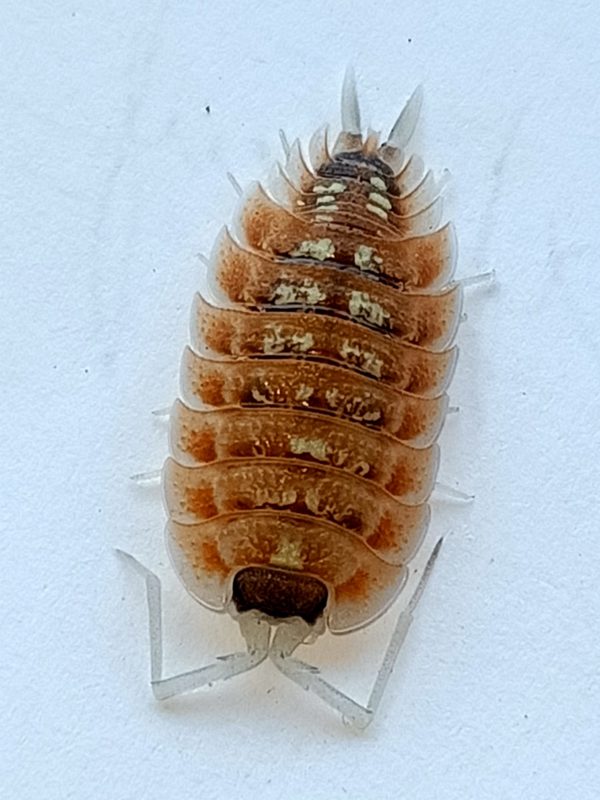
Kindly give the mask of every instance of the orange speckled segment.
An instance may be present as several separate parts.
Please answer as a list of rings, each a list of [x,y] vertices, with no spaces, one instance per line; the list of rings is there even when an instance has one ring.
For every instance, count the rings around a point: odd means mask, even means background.
[[[310,141],[311,168],[294,142],[284,169],[274,170],[267,193],[256,183],[245,196],[235,234],[225,229],[214,246],[208,283],[225,308],[197,296],[193,317],[192,346],[185,351],[182,366],[183,403],[177,402],[171,420],[171,458],[164,467],[164,489],[173,559],[186,586],[203,604],[216,609],[230,608],[234,576],[240,568],[267,566],[317,577],[328,586],[327,625],[339,634],[369,622],[386,608],[404,584],[408,565],[426,532],[430,514],[428,504],[439,464],[437,440],[448,408],[447,393],[458,351],[453,344],[461,313],[462,287],[450,282],[457,254],[453,226],[442,223],[442,205],[435,182],[417,156],[409,159],[371,133],[364,142],[359,135],[342,133],[330,151],[324,131]]]
[[[400,390],[424,396],[439,396],[446,387],[456,362],[457,350],[428,350],[411,345],[410,337],[420,345],[427,340],[432,347],[450,341],[458,321],[458,305],[449,313],[450,325],[446,330],[415,319],[404,340],[362,327],[349,320],[315,314],[307,311],[258,313],[235,309],[217,309],[198,296],[195,308],[195,326],[193,346],[199,351],[207,349],[217,356],[246,357],[287,357],[295,355],[326,360],[376,377]]]
[[[352,198],[351,191],[356,181],[348,181],[342,204],[338,201],[335,209],[329,212],[335,224],[350,227],[357,231],[363,231],[370,236],[386,236],[392,239],[397,238],[407,239],[431,233],[437,228],[442,216],[442,200],[438,199],[416,213],[406,217],[395,213],[391,200],[381,192],[360,192]],[[294,213],[303,220],[320,222],[324,217],[323,207],[316,204],[320,198],[312,195],[306,201],[300,200],[304,205],[294,208]],[[387,212],[384,220],[377,212],[377,207],[368,202],[371,194],[386,201]],[[364,212],[370,208],[372,209],[370,215]]]
[[[350,372],[344,368],[324,363],[286,359],[267,361],[219,361],[202,358],[189,349],[185,352],[182,373],[183,396],[191,406],[234,407],[254,408],[279,407],[312,410],[363,425],[374,430],[381,430],[416,447],[427,447],[437,438],[444,421],[448,403],[447,394],[436,398],[425,398],[396,391],[372,378]]]
[[[178,401],[172,413],[171,449],[178,462],[190,466],[235,458],[283,458],[308,463],[329,465],[374,482],[407,504],[418,505],[427,500],[432,491],[439,461],[439,448],[436,444],[424,449],[414,449],[384,434],[343,420],[333,419],[309,412],[286,409],[244,409],[232,408],[214,411],[194,411]]]
[[[369,248],[369,271],[401,283],[404,288],[419,289],[436,286],[447,281],[453,272],[456,254],[455,238],[452,226],[448,224],[432,233],[411,238],[394,239],[371,235],[342,224],[333,226],[327,221],[311,221],[298,217],[274,202],[261,190],[257,190],[248,200],[242,212],[241,225],[247,243],[254,248],[276,256],[293,254],[302,251],[304,242],[330,242],[327,259],[351,265],[368,259],[361,257],[361,248]]]
[[[316,299],[321,294],[323,299],[312,304],[322,312],[320,317],[311,312],[313,320],[320,320],[323,325],[334,325],[333,320],[323,319],[326,311],[334,318],[345,317],[345,322],[377,329],[394,336],[399,342],[412,344],[435,351],[447,348],[454,338],[458,325],[462,303],[462,288],[456,284],[446,291],[435,294],[402,294],[386,287],[375,286],[368,291],[348,290],[339,305],[326,305],[327,296],[316,281],[312,288]],[[279,284],[280,296],[287,296],[293,302],[275,304],[270,308],[281,317],[286,306],[307,306],[305,301],[298,302],[298,288],[292,284]],[[206,301],[198,301],[198,313],[208,312]],[[308,325],[307,318],[298,317],[298,324]],[[341,323],[340,329],[345,332],[354,330]],[[310,292],[302,293],[302,286],[299,293],[310,299]],[[368,332],[363,331],[362,336],[368,336]],[[361,335],[361,331],[356,331],[356,336]]]
[[[392,212],[400,217],[410,217],[416,215],[439,197],[439,190],[431,171],[426,172],[421,158],[414,155],[407,159],[393,147],[370,148],[365,141],[362,145],[362,153],[380,160],[379,164],[372,159],[359,165],[352,176],[348,174],[343,177],[343,206],[350,205],[364,213],[367,201],[372,200],[370,196],[375,190],[389,200]],[[320,144],[315,158],[311,152],[312,170],[308,168],[299,143],[295,141],[284,169],[279,168],[270,176],[269,189],[273,195],[300,213],[307,209],[318,208],[316,201],[336,182],[340,180],[340,171],[329,155],[323,156],[328,150]],[[339,137],[338,143],[343,149],[356,147],[360,149],[361,141]],[[381,170],[382,162],[387,162],[387,167],[395,166],[398,170],[397,175],[390,169]]]
[[[342,633],[363,625],[383,612],[393,600],[406,579],[406,568],[390,565],[383,561],[357,537],[327,522],[275,511],[257,511],[250,514],[235,514],[223,516],[194,525],[183,525],[174,521],[169,522],[169,543],[173,562],[190,592],[202,603],[213,609],[223,609],[227,606],[233,576],[238,569],[250,565],[270,565],[296,569],[319,578],[332,588],[333,596],[330,600],[328,623],[331,632]]]
[[[365,213],[375,188],[371,184],[349,178],[345,182],[343,198],[332,197],[337,206],[343,206],[343,212],[335,211],[335,223],[350,225],[370,235],[386,235],[397,239],[400,232],[413,237],[422,234],[431,232],[440,220],[442,211],[442,201],[437,195],[435,182],[429,172],[408,195],[397,196],[384,189],[378,189],[379,196],[388,202],[390,211],[385,221],[379,216]],[[322,212],[323,192],[316,193],[315,189],[327,190],[327,180],[315,186],[314,176],[307,184],[308,192],[301,192],[280,174],[270,181],[269,188],[275,199],[298,216],[311,219]]]
[[[370,326],[423,346],[432,346],[431,342],[436,337],[447,340],[454,335],[462,300],[460,286],[455,284],[437,292],[400,292],[396,287],[371,279],[356,268],[340,269],[325,262],[272,260],[258,253],[243,248],[225,231],[215,249],[212,262],[219,286],[231,302],[253,308],[300,306],[317,309],[347,317],[360,324]],[[369,264],[366,255],[361,263]]]
[[[380,487],[355,475],[345,475],[343,481],[333,467],[310,465],[292,460],[253,458],[218,462],[193,468],[181,466],[171,459],[165,465],[165,501],[171,519],[182,524],[192,524],[223,515],[254,510],[276,510],[324,520],[358,536],[385,561],[399,566],[411,558],[424,535],[429,519],[428,505],[406,506]]]

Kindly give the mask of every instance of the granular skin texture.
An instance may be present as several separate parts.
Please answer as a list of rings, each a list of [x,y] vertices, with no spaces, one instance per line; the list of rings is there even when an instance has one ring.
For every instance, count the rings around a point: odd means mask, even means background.
[[[164,470],[170,544],[191,591],[207,606],[242,613],[254,610],[273,620],[300,617],[311,625],[323,617],[331,631],[342,633],[370,622],[391,603],[406,579],[408,564],[421,543],[429,521],[429,501],[439,461],[438,437],[448,408],[447,390],[456,362],[455,336],[462,309],[461,286],[450,281],[456,255],[452,225],[443,224],[434,182],[417,159],[407,157],[374,135],[341,134],[336,144],[311,150],[311,170],[294,149],[283,172],[266,191],[257,183],[246,193],[235,236],[225,229],[213,250],[212,279],[222,298],[217,302],[197,296],[193,316],[192,345],[184,354],[182,370],[183,401],[176,402],[171,421],[172,456]]]

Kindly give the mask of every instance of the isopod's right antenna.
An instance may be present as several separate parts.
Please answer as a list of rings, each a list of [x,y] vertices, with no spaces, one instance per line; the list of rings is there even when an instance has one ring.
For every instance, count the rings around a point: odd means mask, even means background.
[[[352,67],[348,65],[344,78],[342,90],[341,109],[342,128],[344,132],[360,136],[361,130],[360,111],[358,101],[356,83],[354,71]]]
[[[406,147],[414,132],[418,121],[423,100],[423,87],[419,85],[415,90],[407,102],[393,126],[391,130],[386,144],[402,150]]]
[[[303,642],[309,631],[307,624],[297,618],[290,623],[280,625],[273,638],[269,655],[274,664],[284,675],[307,691],[314,693],[322,700],[341,714],[345,721],[359,728],[365,728],[370,724],[377,710],[412,621],[414,611],[424,591],[442,544],[442,539],[439,539],[431,552],[418,584],[413,593],[406,608],[400,613],[366,705],[361,705],[321,677],[319,669],[309,664],[291,657],[296,647]]]

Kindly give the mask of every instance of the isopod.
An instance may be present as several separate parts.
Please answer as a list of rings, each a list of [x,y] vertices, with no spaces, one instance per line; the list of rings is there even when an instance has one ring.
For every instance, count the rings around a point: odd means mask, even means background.
[[[458,355],[454,341],[461,314],[463,284],[452,279],[457,247],[452,224],[443,224],[438,185],[419,157],[406,153],[422,105],[420,88],[412,95],[384,143],[372,130],[363,136],[354,80],[348,71],[342,91],[342,129],[331,149],[326,127],[311,137],[307,161],[298,142],[287,144],[285,166],[276,166],[266,189],[256,182],[243,195],[238,223],[220,234],[209,262],[211,297],[198,295],[194,304],[192,346],[185,350],[182,366],[182,400],[175,402],[170,421],[171,454],[162,473],[168,519],[167,542],[172,564],[188,592],[206,608],[231,614],[238,622],[247,647],[192,672],[165,678],[162,674],[161,594],[159,579],[131,556],[122,554],[146,580],[150,616],[151,682],[155,697],[163,699],[244,673],[269,658],[286,677],[314,693],[357,726],[365,727],[374,715],[441,544],[437,541],[399,618],[367,704],[362,706],[325,681],[317,669],[292,657],[296,648],[326,632],[346,634],[372,622],[385,612],[408,584],[408,567],[429,529],[429,504],[439,463],[438,437],[448,409],[448,388]]]

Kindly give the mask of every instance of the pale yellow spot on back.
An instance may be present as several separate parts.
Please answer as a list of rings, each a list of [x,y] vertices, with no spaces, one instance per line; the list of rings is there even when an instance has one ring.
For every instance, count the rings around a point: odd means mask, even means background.
[[[362,270],[366,270],[379,271],[379,266],[383,263],[383,259],[375,254],[374,248],[364,245],[359,245],[354,254],[354,263]]]
[[[314,258],[317,260],[323,261],[329,258],[333,258],[335,254],[335,249],[332,241],[328,238],[316,240],[306,240],[301,242],[298,247],[289,252],[291,256],[306,256]]]
[[[290,440],[290,446],[291,452],[297,455],[308,454],[317,460],[327,462],[328,458],[327,446],[326,442],[320,439],[313,439],[301,437],[292,437]]]
[[[311,333],[284,335],[280,326],[271,326],[266,332],[263,338],[263,351],[265,355],[270,355],[285,352],[306,352],[314,345],[314,338]]]
[[[347,188],[345,184],[340,182],[332,182],[330,185],[318,184],[313,187],[313,192],[319,194],[329,193],[338,194],[342,192]]]
[[[260,403],[267,403],[271,402],[270,398],[265,394],[262,393],[258,388],[254,387],[251,391],[252,396],[254,400]]]
[[[262,487],[258,487],[255,491],[255,502],[257,507],[262,507],[267,505],[280,507],[284,508],[293,505],[297,499],[297,492],[292,489],[277,489]]]
[[[297,401],[304,402],[308,400],[312,396],[314,392],[313,388],[305,384],[301,384],[296,391],[295,397]]]
[[[378,206],[374,205],[371,203],[367,203],[366,206],[367,210],[384,220],[387,221],[388,217],[387,212]]]
[[[381,194],[372,191],[369,195],[369,200],[373,203],[382,207],[383,209],[390,210],[392,207],[391,203],[388,198]]]
[[[316,283],[307,278],[302,283],[298,285],[282,283],[275,287],[271,295],[271,299],[275,305],[301,304],[315,305],[325,299],[326,295]]]
[[[374,176],[370,178],[370,184],[376,188],[382,191],[387,191],[387,187],[384,181],[380,177]]]
[[[358,366],[376,377],[381,377],[383,362],[376,354],[371,352],[362,350],[358,345],[351,343],[345,339],[339,352],[343,359]]]
[[[338,389],[326,390],[326,399],[331,409],[336,412],[345,414],[356,420],[363,420],[369,422],[373,422],[378,421],[381,417],[381,411],[377,409],[373,410],[369,404],[367,398],[355,397],[344,397]]]
[[[372,301],[368,293],[356,291],[352,291],[348,306],[350,314],[355,317],[361,317],[373,324],[382,327],[390,319],[390,315],[379,303]]]
[[[271,555],[270,562],[272,565],[292,569],[302,569],[304,565],[304,560],[301,553],[301,544],[297,541],[292,541],[284,537],[279,543],[277,550]]]

